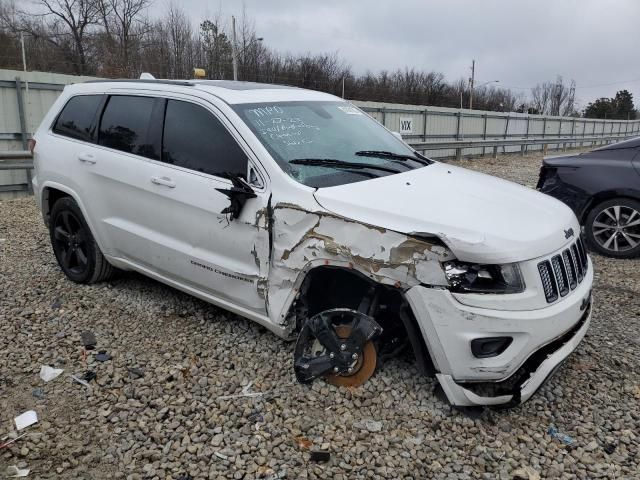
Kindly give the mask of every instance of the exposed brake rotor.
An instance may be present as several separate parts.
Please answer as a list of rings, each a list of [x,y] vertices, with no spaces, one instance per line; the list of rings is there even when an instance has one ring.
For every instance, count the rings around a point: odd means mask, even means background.
[[[372,376],[375,371],[377,363],[377,354],[374,342],[370,340],[365,343],[361,353],[352,366],[352,372],[327,374],[324,378],[327,382],[337,386],[350,387],[354,387],[362,385]],[[348,338],[352,331],[351,327],[346,325],[339,325],[334,328],[339,338],[344,339]]]
[[[370,317],[355,310],[341,308],[322,311],[307,321],[299,334],[294,355],[294,368],[297,379],[302,383],[308,383],[319,377],[324,377],[326,381],[337,386],[354,387],[364,384],[375,372],[377,357],[376,348],[372,341],[383,329]]]

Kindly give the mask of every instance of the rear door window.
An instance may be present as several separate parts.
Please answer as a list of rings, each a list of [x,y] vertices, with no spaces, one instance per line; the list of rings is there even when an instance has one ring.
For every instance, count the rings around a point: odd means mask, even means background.
[[[71,98],[66,104],[54,124],[53,131],[58,134],[77,139],[87,141],[91,141],[95,128],[94,121],[97,111],[102,99],[102,95],[80,95]]]
[[[101,119],[99,133],[98,144],[125,152],[152,158],[157,158],[154,152],[154,140],[151,135],[152,129],[151,119],[156,99],[151,97],[117,95],[110,97]]]
[[[162,161],[196,171],[227,178],[235,175],[246,179],[247,163],[247,156],[231,135],[216,117],[204,108],[192,103],[174,100],[168,100],[166,109],[162,149]]]

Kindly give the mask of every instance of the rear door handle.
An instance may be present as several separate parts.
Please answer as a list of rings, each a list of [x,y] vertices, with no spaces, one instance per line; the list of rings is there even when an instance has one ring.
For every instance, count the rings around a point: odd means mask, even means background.
[[[87,153],[83,153],[79,155],[78,156],[78,160],[83,163],[90,164],[95,164],[96,162],[94,155]]]
[[[165,186],[171,188],[175,188],[176,185],[174,181],[168,177],[162,176],[164,177],[154,176],[151,178],[151,182],[155,184]]]

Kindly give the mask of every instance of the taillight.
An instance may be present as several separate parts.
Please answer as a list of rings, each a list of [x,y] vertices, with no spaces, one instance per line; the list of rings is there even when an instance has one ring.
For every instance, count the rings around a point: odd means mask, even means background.
[[[29,139],[27,142],[28,149],[32,155],[34,154],[34,150],[36,145],[36,140],[34,139]]]

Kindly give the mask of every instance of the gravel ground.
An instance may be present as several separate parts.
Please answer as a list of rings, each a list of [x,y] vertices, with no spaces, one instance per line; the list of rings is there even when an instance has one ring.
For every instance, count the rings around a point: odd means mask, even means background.
[[[0,450],[0,476],[9,464],[32,468],[30,478],[125,478],[132,479],[245,478],[518,478],[639,478],[640,411],[640,261],[623,261],[594,257],[597,272],[593,324],[585,340],[553,378],[528,403],[506,411],[485,410],[477,419],[449,407],[433,395],[434,381],[420,377],[412,364],[402,359],[391,360],[363,387],[345,391],[317,380],[309,387],[295,384],[291,363],[293,344],[282,341],[259,326],[131,272],[109,283],[81,287],[66,280],[56,265],[45,230],[32,198],[0,202],[0,423],[0,437],[13,429],[13,417],[31,408],[38,413],[39,422],[11,446]],[[534,186],[540,163],[540,155],[454,162]],[[95,332],[99,350],[107,350],[113,359],[100,364],[90,355],[85,366],[79,334],[87,329]],[[46,384],[37,375],[43,363],[64,369],[63,375]],[[89,389],[70,380],[69,374],[81,374],[90,367],[98,376]],[[308,444],[331,451],[329,463],[311,462]],[[569,447],[547,433],[550,424],[575,439]],[[219,398],[244,391],[261,395],[228,399]]]

